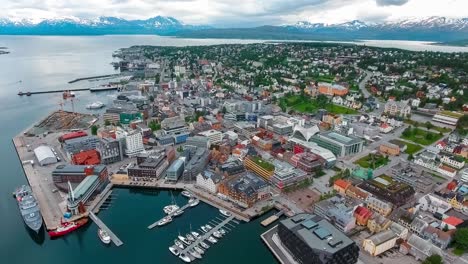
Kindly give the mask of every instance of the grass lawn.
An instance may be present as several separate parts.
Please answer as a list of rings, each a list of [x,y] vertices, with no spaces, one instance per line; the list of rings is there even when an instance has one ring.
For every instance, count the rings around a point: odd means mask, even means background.
[[[311,100],[312,101],[306,102],[302,102],[293,106],[292,108],[296,111],[304,113],[315,113],[319,108],[315,102]],[[356,110],[342,106],[336,105],[330,103],[324,107],[328,112],[336,114],[354,114],[358,113]]]
[[[452,129],[444,127],[441,127],[433,125],[431,128],[433,130],[444,133],[447,133],[452,131]],[[405,123],[415,126],[416,124],[418,127],[422,127],[427,128],[425,124],[426,123],[419,122],[412,120],[404,120],[404,124]]]
[[[251,160],[255,162],[258,165],[264,169],[268,171],[272,171],[276,168],[272,164],[258,157],[251,157]]]
[[[452,249],[454,250],[452,251],[454,255],[460,256],[464,254],[464,250],[460,248],[454,248],[456,249]]]
[[[431,144],[435,142],[441,138],[443,136],[439,134],[427,131],[417,128],[412,128],[410,134],[409,132],[406,136],[404,132],[401,136],[402,139],[405,139],[426,146]],[[430,135],[430,137],[427,136]]]
[[[419,145],[415,144],[395,139],[396,140],[391,140],[390,143],[396,144],[398,145],[405,144],[407,147],[405,151],[405,153],[409,154],[413,154],[421,150],[423,148]]]
[[[372,166],[372,154],[370,154],[354,162],[356,164],[363,168],[371,168],[375,169],[385,165],[388,164],[388,159],[387,159],[383,156],[378,154],[374,154],[374,166]]]

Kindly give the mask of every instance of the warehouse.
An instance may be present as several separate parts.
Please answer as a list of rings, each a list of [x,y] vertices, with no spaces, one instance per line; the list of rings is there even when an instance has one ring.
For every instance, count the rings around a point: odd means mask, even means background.
[[[34,149],[34,153],[40,165],[43,166],[50,164],[57,163],[57,158],[50,147],[46,146],[40,146]]]

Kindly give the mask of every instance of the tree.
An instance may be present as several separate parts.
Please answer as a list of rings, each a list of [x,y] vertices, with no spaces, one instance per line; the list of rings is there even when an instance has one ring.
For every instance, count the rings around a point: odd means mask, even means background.
[[[93,135],[97,135],[98,127],[97,125],[93,125],[91,128],[91,134]]]
[[[154,120],[152,120],[148,125],[149,128],[154,132],[160,129],[161,129],[161,124],[160,124]]]
[[[108,120],[105,120],[104,125],[106,126],[108,126],[112,123]]]
[[[408,158],[406,158],[410,161],[414,159],[414,158],[413,154],[409,154]]]
[[[406,128],[402,133],[403,136],[405,137],[409,137],[413,134],[412,133],[410,126],[409,128]]]
[[[431,122],[427,121],[425,124],[425,127],[429,130],[433,128],[434,126]]]
[[[223,114],[226,114],[227,110],[225,106],[223,106],[222,111]]]
[[[456,244],[457,248],[460,248],[465,250],[468,249],[468,228],[458,228],[455,233],[454,240]]]
[[[432,255],[426,258],[427,259],[422,262],[424,264],[441,264],[443,263],[442,258],[440,255],[435,254],[433,255]]]
[[[426,140],[432,140],[433,138],[433,134],[431,133],[427,133],[425,137]]]

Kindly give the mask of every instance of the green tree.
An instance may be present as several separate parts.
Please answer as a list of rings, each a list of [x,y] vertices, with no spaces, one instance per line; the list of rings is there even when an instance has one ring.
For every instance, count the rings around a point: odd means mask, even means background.
[[[154,132],[161,129],[161,124],[154,120],[152,120],[148,125],[149,128]]]
[[[425,124],[425,127],[429,130],[433,128],[434,126],[431,122],[427,121]]]
[[[422,263],[425,264],[441,264],[443,263],[442,258],[440,255],[435,254],[433,255],[432,255],[426,258]]]
[[[97,125],[93,125],[91,128],[91,134],[93,135],[97,135],[98,127]]]
[[[224,114],[228,113],[227,112],[226,106],[225,108],[223,105],[222,112]]]
[[[413,154],[409,154],[408,158],[406,158],[410,161],[414,159],[414,158]]]
[[[104,125],[106,126],[108,126],[112,123],[108,120],[105,120]]]
[[[426,140],[432,140],[433,138],[433,134],[431,133],[427,133],[425,137]]]
[[[455,243],[457,248],[464,249],[464,250],[468,249],[468,228],[460,228],[456,230],[454,238]]]
[[[402,133],[403,136],[406,137],[410,137],[412,135],[411,128],[406,128]]]

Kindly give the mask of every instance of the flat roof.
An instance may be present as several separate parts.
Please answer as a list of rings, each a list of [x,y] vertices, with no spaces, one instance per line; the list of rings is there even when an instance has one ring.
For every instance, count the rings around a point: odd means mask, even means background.
[[[93,184],[98,180],[98,176],[94,175],[92,175],[85,177],[80,183],[73,191],[75,198],[79,198],[84,195]]]

